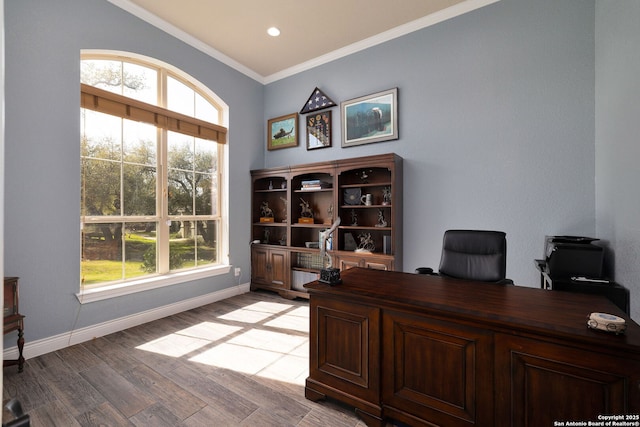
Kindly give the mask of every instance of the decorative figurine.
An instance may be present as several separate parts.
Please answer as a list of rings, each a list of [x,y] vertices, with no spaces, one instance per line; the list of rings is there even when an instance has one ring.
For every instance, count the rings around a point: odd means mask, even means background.
[[[334,208],[333,204],[330,204],[327,210],[327,219],[325,220],[325,224],[332,224],[333,220],[333,214]]]
[[[373,252],[375,248],[372,237],[371,238],[371,233],[362,233],[358,235],[360,242],[355,252],[369,253]]]
[[[391,203],[391,188],[389,187],[384,187],[382,191],[383,193],[383,205],[390,205]]]
[[[333,268],[332,260],[331,256],[327,253],[326,246],[327,240],[339,225],[341,221],[340,217],[338,217],[334,224],[328,229],[320,232],[320,239],[319,243],[320,251],[320,256],[323,263],[323,267],[320,272],[319,282],[326,283],[332,286],[341,283],[340,272],[339,268]]]
[[[350,225],[355,226],[359,225],[358,224],[358,220],[357,215],[355,211],[355,209],[352,209],[350,213],[352,224]]]
[[[269,228],[265,228],[264,233],[264,239],[263,243],[268,244],[269,242],[270,236],[270,232],[271,232]]]
[[[368,180],[369,176],[366,170],[362,170],[359,175],[359,177],[362,183],[368,183]],[[373,172],[371,171],[373,170],[369,170],[369,173]]]
[[[300,216],[298,219],[298,223],[307,224],[313,224],[314,222],[314,215],[312,210],[311,209],[309,202],[305,201],[304,199],[300,198],[301,202],[300,204],[301,210]]]
[[[378,209],[378,221],[375,227],[387,227],[387,222],[384,217],[384,213],[383,213],[382,209]]]
[[[261,217],[266,218],[272,218],[274,217],[273,210],[269,207],[268,202],[265,201],[261,203]]]
[[[300,198],[300,199],[302,203],[300,204],[301,210],[301,217],[308,218],[313,218],[313,213],[310,207],[310,206],[309,202],[305,201],[304,199]]]

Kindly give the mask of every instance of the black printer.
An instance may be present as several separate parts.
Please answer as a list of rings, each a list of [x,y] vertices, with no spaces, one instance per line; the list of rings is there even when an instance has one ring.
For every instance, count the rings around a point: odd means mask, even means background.
[[[603,276],[604,248],[592,243],[598,240],[590,237],[570,236],[545,236],[545,242],[544,259],[535,260],[536,266],[541,274],[541,289],[586,293],[606,296],[615,304],[627,314],[630,314],[630,294],[628,289],[621,285],[610,280]]]
[[[545,241],[545,257],[547,272],[551,278],[570,278],[576,276],[582,276],[590,278],[599,278],[603,277],[604,248],[592,243],[598,239],[588,237],[572,236],[546,236]]]

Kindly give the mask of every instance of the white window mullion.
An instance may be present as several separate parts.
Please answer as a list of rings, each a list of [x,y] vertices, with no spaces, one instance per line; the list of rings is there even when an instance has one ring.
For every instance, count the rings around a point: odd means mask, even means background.
[[[158,129],[158,157],[157,180],[158,194],[162,196],[157,198],[157,209],[159,220],[157,226],[157,259],[158,273],[162,274],[169,272],[169,245],[170,223],[168,215],[168,192],[167,179],[168,175],[167,164],[168,160],[167,149],[167,142],[168,136],[166,130]]]
[[[158,215],[160,219],[157,225],[157,248],[158,252],[157,257],[158,273],[163,274],[169,272],[169,248],[170,222],[168,214],[168,133],[166,130],[158,128],[158,166],[157,170],[158,176],[158,202]],[[163,69],[159,69],[157,82],[158,86],[158,105],[166,108],[167,104],[167,92],[166,71]]]
[[[120,218],[124,218],[124,207],[125,209],[124,200],[124,155],[125,157],[124,148],[125,135],[124,132],[124,120],[120,119],[120,182],[118,199],[120,204],[119,211]],[[123,226],[120,235],[120,240],[119,245],[121,249],[120,252],[121,255],[120,260],[122,268],[121,278],[124,279],[126,276],[125,252],[125,241],[123,237],[125,232],[124,223],[120,222]]]

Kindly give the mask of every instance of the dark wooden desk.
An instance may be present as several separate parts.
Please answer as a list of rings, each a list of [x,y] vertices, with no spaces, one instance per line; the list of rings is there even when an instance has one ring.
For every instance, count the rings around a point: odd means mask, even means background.
[[[384,425],[384,419],[391,418],[413,425],[476,426],[551,426],[556,421],[596,421],[599,414],[640,414],[640,327],[607,298],[594,295],[553,292],[531,288],[477,283],[434,276],[356,268],[342,272],[342,284],[333,287],[317,282],[304,285],[310,295],[310,371],[304,393],[310,401],[331,397],[353,406],[367,425]],[[606,312],[625,318],[628,324],[626,334],[618,336],[586,328],[590,312]]]
[[[3,360],[3,366],[7,366],[18,365],[18,371],[22,373],[24,364],[23,350],[24,344],[24,315],[19,313],[18,277],[4,277],[4,284],[3,333],[5,334],[16,331],[18,335],[17,344],[19,353],[18,359],[12,360]]]

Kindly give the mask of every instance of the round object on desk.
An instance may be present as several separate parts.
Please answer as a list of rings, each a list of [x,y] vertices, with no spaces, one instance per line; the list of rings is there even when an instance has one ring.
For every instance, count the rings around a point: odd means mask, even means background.
[[[617,316],[611,314],[595,312],[591,313],[587,322],[587,326],[590,328],[614,333],[619,334],[624,332],[626,328],[626,324],[625,320]]]

